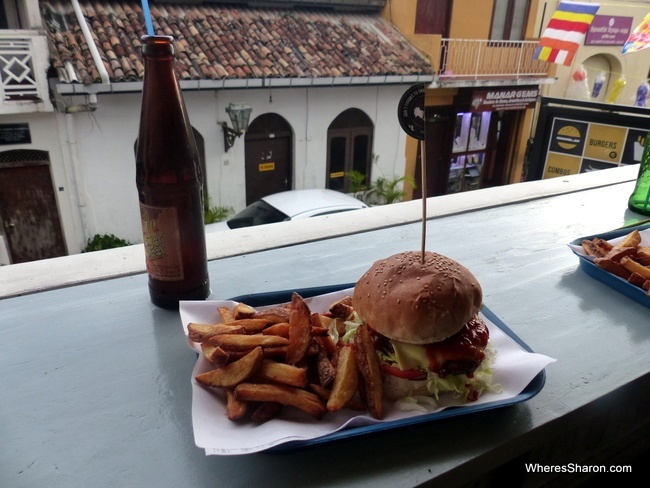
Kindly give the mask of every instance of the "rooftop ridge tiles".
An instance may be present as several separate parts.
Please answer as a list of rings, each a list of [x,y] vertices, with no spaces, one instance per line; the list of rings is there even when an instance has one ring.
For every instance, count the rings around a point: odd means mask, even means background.
[[[306,9],[296,10],[205,5],[154,4],[150,7],[155,32],[174,36],[178,61],[177,74],[184,80],[223,80],[227,79],[355,77],[431,75],[432,69],[427,59],[394,28],[377,14],[324,12]],[[140,53],[140,37],[145,34],[142,9],[137,0],[111,0],[105,1],[81,0],[82,11],[112,82],[142,80],[144,70]],[[57,0],[43,0],[41,4],[47,34],[52,66],[56,68],[61,82],[68,83],[76,78],[86,84],[98,83],[100,78],[70,3]],[[70,61],[76,74],[72,76],[61,68]]]

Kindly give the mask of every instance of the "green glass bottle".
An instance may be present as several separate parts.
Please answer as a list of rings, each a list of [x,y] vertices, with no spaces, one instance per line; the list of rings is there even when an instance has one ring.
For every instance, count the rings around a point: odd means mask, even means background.
[[[644,150],[635,187],[635,188],[629,199],[628,204],[629,209],[644,215],[650,215],[650,132],[646,137]]]

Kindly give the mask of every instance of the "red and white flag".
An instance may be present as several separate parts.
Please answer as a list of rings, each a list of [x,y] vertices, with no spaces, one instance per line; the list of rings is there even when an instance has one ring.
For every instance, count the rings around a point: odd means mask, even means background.
[[[547,27],[544,31],[533,56],[537,59],[567,66],[571,65],[576,52],[581,45],[598,9],[601,4],[595,3],[561,1],[551,18]]]

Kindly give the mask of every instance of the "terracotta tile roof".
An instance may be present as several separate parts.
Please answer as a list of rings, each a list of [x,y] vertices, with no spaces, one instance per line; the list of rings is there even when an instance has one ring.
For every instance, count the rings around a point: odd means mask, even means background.
[[[354,12],[347,13],[310,9],[235,8],[227,5],[152,4],[150,8],[156,34],[172,35],[176,38],[177,72],[182,80],[210,80],[268,78],[301,78],[430,75],[432,71],[428,60],[393,27],[378,14]],[[140,38],[146,31],[140,1],[81,1],[81,6],[109,75],[111,82],[142,81],[143,69],[140,53]],[[41,0],[41,9],[47,32],[52,67],[56,69],[60,81],[88,84],[101,81],[70,1]]]

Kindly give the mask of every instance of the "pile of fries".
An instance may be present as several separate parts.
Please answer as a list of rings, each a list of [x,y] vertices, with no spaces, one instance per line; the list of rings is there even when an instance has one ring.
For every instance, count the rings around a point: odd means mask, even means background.
[[[327,313],[312,313],[300,294],[294,293],[290,303],[268,310],[258,310],[241,302],[231,309],[224,307],[219,308],[221,322],[216,324],[188,323],[188,335],[191,340],[200,344],[203,355],[215,368],[195,377],[197,382],[207,388],[225,391],[227,417],[232,420],[249,419],[255,422],[264,422],[277,416],[286,407],[296,408],[319,420],[328,412],[334,412],[346,408],[369,411],[375,418],[383,418],[383,393],[379,360],[368,329],[363,325],[359,326],[353,341],[346,345],[334,337],[344,333],[344,322],[352,312],[349,297],[332,305]],[[330,334],[330,328],[335,328],[336,334]]]
[[[642,289],[650,296],[650,246],[642,246],[640,233],[636,229],[624,237],[622,241],[614,245],[607,241],[600,238],[596,238],[589,240],[584,240],[580,243],[587,254],[594,257],[594,264]]]

